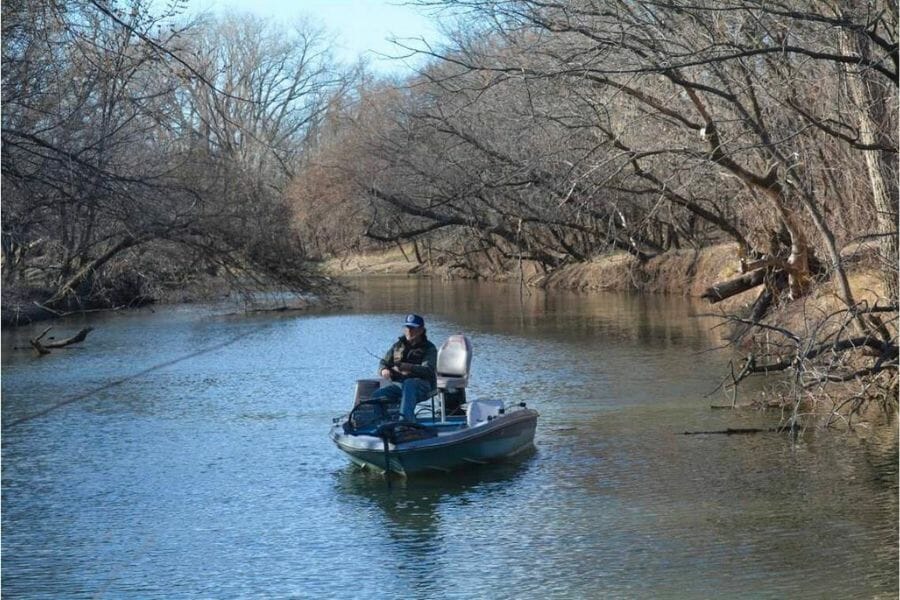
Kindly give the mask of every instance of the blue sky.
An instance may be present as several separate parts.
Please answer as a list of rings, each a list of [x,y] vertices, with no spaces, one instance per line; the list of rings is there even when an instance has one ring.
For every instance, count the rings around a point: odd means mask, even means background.
[[[387,61],[378,57],[376,53],[395,55],[400,51],[386,40],[390,37],[422,37],[432,42],[440,38],[433,19],[414,7],[402,4],[402,0],[394,2],[377,0],[188,0],[188,12],[193,13],[210,10],[215,12],[233,10],[288,21],[304,15],[324,27],[335,36],[335,56],[343,61],[352,62],[359,56],[368,57],[373,68],[383,72],[402,71],[404,66],[394,61]]]

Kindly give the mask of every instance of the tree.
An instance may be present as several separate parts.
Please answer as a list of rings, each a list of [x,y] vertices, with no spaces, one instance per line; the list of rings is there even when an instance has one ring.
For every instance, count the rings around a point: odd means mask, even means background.
[[[195,275],[208,271],[228,275],[237,284],[250,277],[257,284],[268,281],[301,289],[320,288],[324,282],[310,268],[288,218],[281,193],[303,149],[304,135],[320,117],[321,99],[340,92],[345,80],[326,55],[324,39],[303,23],[293,33],[272,31],[252,21],[173,25],[172,15],[153,16],[145,2],[116,3],[85,0],[77,2],[4,3],[3,10],[3,282],[41,287],[41,304],[52,309],[130,301],[179,272]],[[212,35],[222,35],[225,43],[212,50]]]
[[[740,221],[732,222],[733,236],[748,242],[745,254],[766,255],[786,271],[792,297],[802,296],[811,276],[811,253],[815,245],[823,250],[849,307],[855,303],[844,272],[834,228],[825,213],[848,206],[825,198],[847,191],[834,188],[827,174],[834,166],[823,163],[814,148],[841,143],[851,150],[847,167],[856,173],[866,157],[879,168],[868,168],[869,175],[897,168],[896,111],[897,57],[896,29],[885,13],[897,8],[875,2],[831,9],[817,3],[717,2],[700,5],[671,2],[534,2],[526,0],[501,3],[447,1],[440,3],[486,25],[474,33],[459,34],[454,47],[441,52],[428,48],[412,48],[467,71],[487,74],[487,86],[513,78],[552,81],[588,100],[581,113],[595,112],[594,128],[609,150],[605,155],[588,155],[582,163],[615,171],[631,168],[630,191],[642,191],[635,183],[642,181],[667,201],[690,207],[683,199],[695,197],[698,185],[709,181],[696,175],[733,179],[743,186],[733,194],[756,214],[771,207],[778,219],[742,233]],[[870,85],[881,86],[878,106],[886,106],[876,142],[871,139],[871,124],[859,128],[840,102],[830,102],[830,94],[841,96],[840,78],[847,76],[858,84],[862,75]],[[896,204],[885,200],[892,196],[877,191],[886,178],[875,178],[868,206],[851,208],[880,216],[890,265],[891,240],[896,238]],[[885,285],[891,287],[896,279],[896,268],[885,270]],[[786,252],[770,247],[771,240],[786,240]],[[870,114],[873,103],[862,100],[865,109],[856,116]],[[694,175],[673,179],[672,172]],[[760,222],[750,213],[742,220]],[[558,110],[559,120],[571,113]],[[857,45],[849,48],[848,35]]]
[[[594,0],[489,2],[478,0],[447,0],[420,4],[444,7],[462,23],[446,47],[407,46],[408,50],[432,58],[376,126],[363,130],[374,157],[358,170],[361,190],[367,190],[374,208],[369,234],[379,240],[422,239],[436,240],[464,231],[467,252],[479,252],[486,243],[508,258],[525,255],[551,267],[570,259],[583,259],[615,246],[645,259],[677,243],[698,245],[729,238],[737,242],[743,269],[754,272],[733,289],[767,283],[753,307],[750,322],[759,326],[768,309],[780,300],[798,300],[820,279],[833,281],[844,308],[836,316],[811,325],[789,366],[813,358],[801,349],[824,339],[865,364],[864,349],[879,352],[878,365],[849,370],[849,378],[886,375],[893,380],[875,387],[883,392],[896,386],[896,330],[859,303],[847,273],[846,248],[875,236],[880,242],[885,303],[896,312],[897,258],[897,104],[898,58],[896,5],[875,0],[830,3],[741,0],[707,2]]]

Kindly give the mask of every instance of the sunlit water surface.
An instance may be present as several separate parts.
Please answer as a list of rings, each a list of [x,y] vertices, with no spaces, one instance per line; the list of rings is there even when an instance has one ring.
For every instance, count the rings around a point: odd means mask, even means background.
[[[345,309],[297,314],[236,315],[207,307],[170,307],[54,324],[64,336],[87,322],[97,328],[83,345],[38,359],[21,347],[45,325],[3,333],[2,402],[2,592],[9,598],[679,598],[896,598],[898,558],[897,425],[873,428],[866,436],[809,431],[794,443],[783,434],[683,436],[684,431],[773,426],[779,415],[708,408],[731,401],[716,390],[731,357],[709,333],[715,321],[697,315],[706,308],[679,299],[535,292],[522,296],[516,287],[418,280],[375,279],[361,282],[362,292]],[[399,333],[403,314],[414,310],[426,316],[429,334],[438,344],[451,333],[467,332],[475,347],[471,396],[523,400],[541,412],[534,452],[516,462],[393,483],[356,470],[326,437],[332,417],[348,409],[355,379],[373,375],[376,359]]]

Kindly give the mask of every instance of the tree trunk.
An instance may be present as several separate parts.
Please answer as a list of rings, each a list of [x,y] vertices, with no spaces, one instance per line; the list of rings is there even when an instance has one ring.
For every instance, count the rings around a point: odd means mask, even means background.
[[[708,300],[711,305],[760,285],[765,281],[766,269],[759,269],[733,279],[715,284],[705,290],[701,297]]]
[[[898,297],[897,267],[898,263],[898,237],[897,220],[898,216],[896,175],[892,176],[885,153],[880,150],[863,150],[877,222],[877,232],[881,249],[883,277],[886,293],[890,302],[895,302]],[[888,102],[893,104],[896,100],[880,95],[870,81],[868,73],[861,67],[848,71],[847,81],[849,90],[855,105],[856,115],[859,126],[859,142],[866,146],[884,145],[885,140],[879,134],[884,128]],[[844,28],[841,34],[841,45],[845,54],[859,56],[863,62],[868,58],[868,42],[863,31]]]
[[[710,149],[709,160],[731,172],[752,189],[762,193],[771,200],[791,238],[791,252],[784,270],[788,273],[788,285],[791,299],[796,299],[805,294],[810,282],[809,258],[810,252],[809,245],[794,208],[790,206],[787,192],[784,185],[778,181],[777,170],[773,167],[764,175],[752,172],[738,163],[731,155],[727,154],[715,123],[708,109],[696,91],[688,86],[684,89],[705,123],[705,135]]]
[[[51,308],[56,308],[68,296],[74,293],[75,288],[94,274],[96,270],[104,265],[117,254],[127,249],[140,244],[145,240],[140,238],[126,237],[110,248],[104,253],[95,259],[91,260],[61,284],[53,296],[42,304]]]

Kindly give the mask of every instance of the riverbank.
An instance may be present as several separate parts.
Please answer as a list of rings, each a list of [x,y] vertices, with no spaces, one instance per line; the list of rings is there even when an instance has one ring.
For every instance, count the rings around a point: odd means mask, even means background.
[[[144,296],[124,304],[93,303],[80,306],[74,305],[65,310],[56,310],[45,307],[39,301],[47,296],[46,291],[9,288],[3,290],[0,314],[3,329],[11,328],[78,315],[94,313],[110,313],[157,306],[230,304],[248,313],[303,311],[322,304],[323,298],[300,293],[282,292],[256,293],[245,290],[233,290],[225,281],[209,279],[178,288],[161,290],[153,297]]]
[[[534,262],[524,261],[509,268],[490,268],[489,264],[478,270],[478,276],[493,281],[519,282],[530,287],[588,292],[630,292],[674,295],[699,298],[710,285],[740,275],[738,244],[721,244],[698,250],[679,250],[666,253],[642,263],[629,253],[619,252],[598,257],[589,261],[567,264],[549,273]],[[473,271],[460,269],[446,262],[431,264],[417,262],[412,244],[403,247],[327,260],[321,265],[328,275],[338,277],[369,275],[419,275],[449,279],[474,277]],[[849,275],[851,287],[858,302],[874,303],[884,293],[875,267],[871,262],[871,248],[866,246],[848,247],[845,256],[851,269]],[[833,282],[825,280],[815,285],[809,299],[823,310],[835,309],[837,299]],[[715,304],[715,311],[730,312],[749,306],[759,294],[759,288],[754,288]]]

